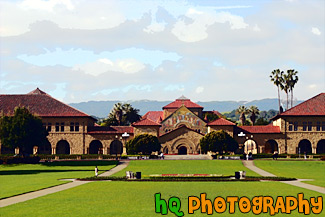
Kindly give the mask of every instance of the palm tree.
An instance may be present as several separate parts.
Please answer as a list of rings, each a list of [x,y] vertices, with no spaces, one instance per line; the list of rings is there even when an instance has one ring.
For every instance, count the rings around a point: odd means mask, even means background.
[[[291,107],[293,107],[293,89],[296,84],[298,81],[298,75],[297,77],[298,71],[296,71],[293,69],[290,70],[287,70],[287,72],[289,79],[289,86],[290,90],[289,88],[291,95]]]
[[[251,122],[252,120],[252,125],[256,124],[255,123],[255,121],[258,114],[259,116],[259,109],[255,106],[250,106],[250,108],[248,110],[251,115],[250,118]]]
[[[280,89],[283,89],[283,71],[280,71],[280,69],[277,69],[272,71],[270,77],[272,82],[277,86],[278,90],[278,94],[279,110],[279,114],[281,111]]]
[[[116,103],[113,107],[113,108],[109,114],[107,119],[103,122],[105,122],[104,125],[109,126],[115,126],[117,125],[122,126],[126,126],[131,124],[141,119],[141,117],[139,114],[139,109],[136,109],[132,107],[129,103],[121,104],[123,103]]]
[[[123,113],[123,104],[121,103],[116,103],[113,108],[110,114],[111,115],[115,117],[119,125],[121,125]]]
[[[248,109],[244,106],[239,106],[237,110],[236,111],[237,114],[240,114],[239,120],[240,119],[242,125],[244,125],[245,121],[246,121],[246,117],[244,116],[248,113]]]
[[[287,74],[283,74],[282,79],[283,79],[283,83],[281,88],[286,94],[287,99],[286,102],[286,110],[288,110],[289,106],[289,99],[290,83],[290,76],[288,71],[287,70]]]

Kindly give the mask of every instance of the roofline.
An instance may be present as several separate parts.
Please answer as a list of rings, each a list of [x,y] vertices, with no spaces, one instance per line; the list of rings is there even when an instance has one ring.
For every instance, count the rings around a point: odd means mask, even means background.
[[[160,137],[164,136],[170,133],[174,132],[179,129],[184,128],[185,128],[194,132],[202,135],[205,136],[205,134],[201,133],[198,132],[192,129],[187,127],[186,125],[181,125],[183,126],[174,129],[170,131],[159,136]]]

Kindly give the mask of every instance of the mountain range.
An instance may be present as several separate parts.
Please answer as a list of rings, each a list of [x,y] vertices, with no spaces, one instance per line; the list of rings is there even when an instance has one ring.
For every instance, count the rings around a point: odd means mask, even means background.
[[[210,111],[215,110],[221,112],[221,113],[226,112],[230,112],[235,109],[237,109],[240,105],[244,105],[247,107],[254,105],[258,107],[260,111],[266,111],[271,109],[278,110],[278,99],[274,98],[272,99],[265,99],[249,101],[214,101],[204,102],[198,101],[196,103],[204,107],[204,111]],[[87,102],[73,103],[69,104],[69,105],[82,111],[90,115],[100,118],[105,118],[109,113],[115,104],[122,101],[89,101]],[[126,101],[136,108],[140,110],[140,115],[144,115],[147,111],[161,111],[162,107],[170,103],[172,101],[166,101],[144,100]],[[302,102],[303,101],[297,101],[295,104]]]

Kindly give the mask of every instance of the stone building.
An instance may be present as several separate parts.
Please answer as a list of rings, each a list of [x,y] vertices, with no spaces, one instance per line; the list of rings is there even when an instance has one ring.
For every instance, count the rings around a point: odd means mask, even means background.
[[[146,133],[157,136],[162,145],[162,151],[166,154],[200,154],[199,140],[206,134],[212,131],[224,130],[232,136],[240,145],[242,153],[271,153],[275,152],[292,154],[299,153],[325,153],[325,93],[320,94],[274,117],[271,124],[264,126],[238,126],[222,117],[209,123],[206,118],[206,114],[222,115],[216,111],[204,111],[203,107],[182,96],[164,107],[162,111],[150,111],[145,114],[140,121],[134,123],[130,126],[119,126],[103,127],[96,125],[96,119],[55,99],[38,88],[28,94],[16,95],[0,95],[0,112],[6,115],[11,115],[17,106],[27,107],[32,113],[37,115],[42,119],[44,126],[49,132],[49,145],[40,151],[35,147],[33,152],[53,154],[126,154],[125,143],[130,139],[139,134]],[[1,153],[13,152],[13,150],[8,150],[0,145]]]
[[[43,124],[49,133],[48,138],[49,144],[43,149],[34,148],[34,150],[30,150],[30,153],[51,154],[96,154],[100,153],[105,154],[117,154],[126,153],[126,151],[123,144],[128,140],[133,137],[133,127],[117,126],[119,127],[102,127],[96,126],[96,119],[82,112],[51,97],[51,96],[37,88],[37,89],[27,94],[15,95],[0,95],[0,111],[5,115],[12,115],[15,107],[20,106],[28,108],[30,112],[38,116],[42,119]],[[11,153],[14,151],[6,149],[7,148],[0,146],[1,153]]]

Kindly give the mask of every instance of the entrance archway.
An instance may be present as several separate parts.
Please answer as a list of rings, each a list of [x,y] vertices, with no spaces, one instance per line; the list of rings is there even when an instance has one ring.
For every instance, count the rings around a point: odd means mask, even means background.
[[[178,149],[178,155],[187,155],[187,147],[185,146],[180,146]]]
[[[56,148],[56,154],[70,154],[70,147],[69,143],[65,140],[61,140],[57,143]]]
[[[316,153],[319,154],[324,154],[325,152],[325,139],[320,140],[317,144]]]
[[[265,144],[265,151],[263,152],[268,153],[272,153],[272,155],[275,151],[278,152],[278,145],[276,141],[272,139],[270,140],[268,140]]]
[[[168,147],[166,146],[165,148],[164,146],[163,153],[168,154]]]
[[[102,154],[103,152],[103,147],[102,143],[98,140],[94,140],[90,143],[89,148],[89,154]]]
[[[45,144],[39,147],[38,150],[39,154],[51,154],[52,150],[51,146],[52,147],[50,142],[47,140]]]
[[[300,154],[305,154],[303,153],[309,154],[313,153],[312,152],[311,144],[309,140],[305,139],[304,139],[300,141],[298,147],[297,153],[299,153],[300,150]]]
[[[111,142],[110,147],[110,153],[111,155],[122,154],[123,150],[123,145],[120,141],[116,140],[115,140]]]
[[[247,154],[251,153],[253,154],[257,154],[257,145],[255,141],[251,139],[248,139],[244,144],[244,152]]]
[[[1,154],[15,154],[15,148],[10,148],[2,146],[1,147]]]

